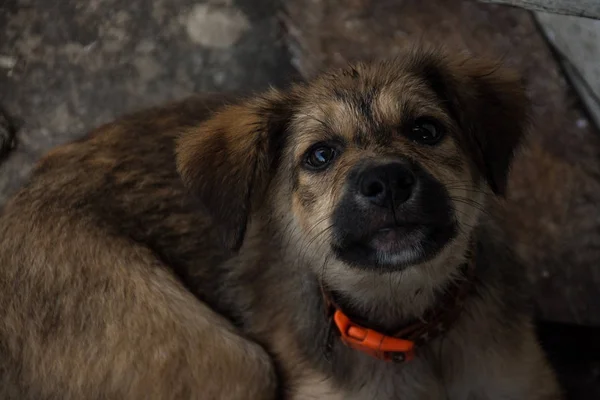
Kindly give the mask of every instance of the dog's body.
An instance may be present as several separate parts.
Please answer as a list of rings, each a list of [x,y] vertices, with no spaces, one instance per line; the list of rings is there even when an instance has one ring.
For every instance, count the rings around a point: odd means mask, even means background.
[[[192,399],[269,399],[279,397],[298,399],[560,399],[559,390],[534,336],[523,288],[524,271],[512,257],[492,219],[496,192],[502,192],[509,161],[523,129],[522,97],[511,77],[477,66],[449,63],[431,53],[415,54],[404,63],[357,67],[291,89],[287,95],[273,90],[260,98],[234,102],[221,97],[193,98],[171,106],[140,113],[105,126],[86,139],[54,150],[40,162],[29,184],[5,206],[0,225],[0,399]],[[436,305],[439,293],[456,282],[472,241],[476,242],[476,286],[449,332],[417,349],[415,360],[397,364],[372,358],[333,339],[328,349],[329,327],[321,285],[336,290],[344,305],[388,332]],[[395,137],[374,145],[368,136],[330,149],[317,134],[338,143],[360,131],[370,136],[370,122],[385,130],[385,119],[397,114],[397,125],[409,123],[405,116],[422,110],[436,117],[450,134],[438,144],[423,146]],[[375,230],[375,238],[359,253],[362,237],[345,246],[353,233],[387,217],[388,205],[376,196],[390,184],[376,179],[382,167],[386,174],[412,175],[400,194],[390,191],[395,222],[394,229]],[[478,139],[478,148],[489,157],[489,145],[500,155],[491,165],[471,154],[473,147],[456,136],[466,118],[494,118],[483,135],[503,134],[502,139]],[[415,217],[437,215],[430,232],[398,223],[408,209]],[[450,106],[449,110],[435,98],[445,94],[452,103],[463,85],[470,99],[491,104]],[[356,200],[352,187],[355,174],[372,179]],[[423,243],[407,253],[396,248],[413,236]],[[362,207],[368,219],[356,219],[355,208]],[[481,129],[487,122],[476,121],[467,129]],[[475,116],[461,107],[478,107]],[[326,160],[331,166],[313,165]],[[430,195],[412,200],[423,192]]]

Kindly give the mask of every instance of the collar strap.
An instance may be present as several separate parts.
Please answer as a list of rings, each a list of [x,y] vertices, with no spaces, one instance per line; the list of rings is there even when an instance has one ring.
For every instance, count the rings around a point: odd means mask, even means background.
[[[340,310],[336,309],[333,315],[333,321],[340,335],[341,341],[347,346],[356,350],[361,351],[373,357],[387,361],[392,361],[401,362],[411,360],[414,358],[415,341],[407,340],[385,335],[372,329],[366,328],[354,323]]]
[[[329,292],[322,287],[323,294],[330,326],[330,332],[327,336],[327,348],[331,350],[333,337],[330,333],[336,330],[342,342],[347,346],[381,360],[399,362],[411,361],[414,357],[416,348],[422,346],[445,333],[458,317],[463,307],[464,300],[473,288],[475,264],[473,256],[463,267],[464,278],[452,285],[440,299],[435,307],[428,311],[420,318],[408,324],[393,335],[387,335],[353,322],[334,302]]]

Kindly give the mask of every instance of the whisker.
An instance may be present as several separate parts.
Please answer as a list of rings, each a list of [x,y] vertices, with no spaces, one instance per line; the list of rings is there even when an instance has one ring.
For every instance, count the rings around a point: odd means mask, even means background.
[[[323,235],[328,232],[333,228],[333,224],[327,226],[318,233],[312,237],[308,238],[308,240],[303,243],[301,243],[299,256],[298,260],[298,264],[304,263],[306,257],[313,243]]]

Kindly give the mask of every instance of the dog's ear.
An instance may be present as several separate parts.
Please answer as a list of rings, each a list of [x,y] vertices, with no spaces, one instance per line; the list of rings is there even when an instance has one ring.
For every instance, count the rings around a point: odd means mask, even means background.
[[[263,95],[243,101],[238,104],[227,105],[202,124],[181,136],[178,141],[176,151],[177,169],[186,187],[211,216],[224,246],[235,251],[242,245],[249,217],[253,206],[262,200],[273,173],[293,106],[292,98],[285,96],[274,89]]]
[[[515,71],[502,67],[498,61],[473,57],[465,54],[440,56],[439,53],[432,52],[418,58],[417,66],[427,81],[442,100],[459,126],[461,133],[459,140],[462,147],[472,158],[475,166],[496,195],[505,196],[509,169],[515,152],[518,147],[528,127],[528,110],[529,106],[523,82]]]

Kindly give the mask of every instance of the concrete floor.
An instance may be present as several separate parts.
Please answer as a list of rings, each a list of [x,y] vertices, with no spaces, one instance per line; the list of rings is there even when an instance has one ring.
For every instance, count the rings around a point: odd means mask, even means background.
[[[184,0],[92,0],[84,2],[72,0],[42,2],[33,0],[0,0],[0,55],[0,104],[19,126],[18,147],[0,167],[0,205],[24,182],[34,161],[43,153],[53,146],[79,137],[91,128],[108,121],[122,113],[181,97],[193,92],[219,90],[254,90],[284,83],[293,73],[281,36],[277,20],[278,2],[273,0],[202,1]],[[0,137],[8,138],[7,134],[0,133]]]

